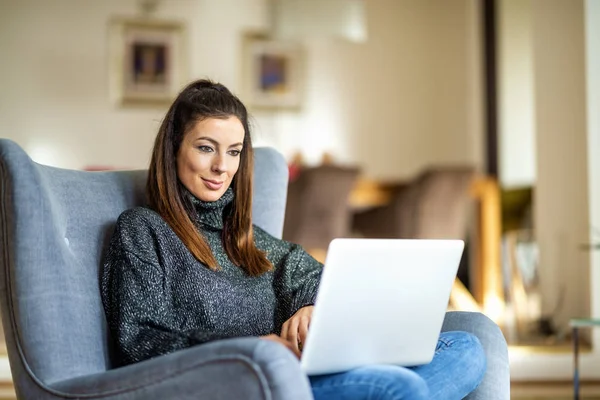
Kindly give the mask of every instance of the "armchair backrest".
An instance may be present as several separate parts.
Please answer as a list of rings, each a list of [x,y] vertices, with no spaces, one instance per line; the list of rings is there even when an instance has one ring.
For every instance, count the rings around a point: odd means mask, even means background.
[[[395,201],[400,201],[404,207],[397,204],[404,237],[410,238],[433,239],[450,239],[465,238],[468,233],[469,221],[470,216],[468,210],[474,203],[470,194],[470,187],[475,177],[475,169],[468,166],[454,166],[456,167],[434,168],[425,171],[407,191],[403,200],[398,195]]]
[[[295,181],[289,183],[283,239],[297,243],[310,250],[315,249],[326,250],[333,239],[350,236],[351,211],[348,201],[351,191],[355,184],[359,174],[359,168],[331,165],[323,165],[303,170]]]
[[[391,204],[354,215],[354,228],[361,234],[367,237],[417,239],[452,239],[465,238],[468,233],[471,215],[470,209],[475,204],[470,194],[470,187],[476,175],[474,167],[468,166],[449,166],[428,169],[413,180],[394,186]]]
[[[124,210],[144,203],[146,171],[85,172],[50,167],[34,163],[17,144],[9,140],[0,139],[0,269],[0,299],[3,325],[14,380],[17,387],[20,379],[35,379],[47,384],[75,377],[104,371],[111,368],[108,334],[99,289],[99,276],[102,257],[117,218]],[[285,161],[281,155],[272,149],[258,148],[255,153],[255,186],[253,204],[254,223],[279,238],[282,234],[288,173]]]

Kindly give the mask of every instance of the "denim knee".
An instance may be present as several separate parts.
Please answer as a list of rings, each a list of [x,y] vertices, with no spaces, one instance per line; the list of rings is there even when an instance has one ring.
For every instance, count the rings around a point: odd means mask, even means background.
[[[459,365],[464,374],[464,381],[465,385],[470,386],[474,389],[477,387],[483,378],[487,367],[487,361],[484,349],[477,336],[467,332],[455,331],[445,332],[440,335],[440,342],[453,347],[461,355],[460,360],[457,360],[457,368]]]
[[[429,389],[425,380],[413,371],[405,368],[391,365],[377,365],[363,368],[361,368],[365,377],[369,377],[374,387],[378,388],[381,395],[380,399],[413,399],[417,400],[429,398]]]
[[[392,365],[375,365],[358,368],[341,374],[331,375],[315,379],[311,377],[311,384],[315,400],[328,399],[340,399],[399,400],[422,400],[429,399],[429,389],[425,380],[412,370]]]
[[[387,382],[388,392],[387,390],[388,395],[391,395],[390,399],[398,400],[401,399],[422,400],[429,399],[429,388],[426,381],[419,376],[413,371],[403,368],[403,373],[400,377],[398,374],[391,373],[385,376]],[[382,399],[388,399],[388,396],[382,396]],[[406,372],[410,372],[410,377],[407,377]]]

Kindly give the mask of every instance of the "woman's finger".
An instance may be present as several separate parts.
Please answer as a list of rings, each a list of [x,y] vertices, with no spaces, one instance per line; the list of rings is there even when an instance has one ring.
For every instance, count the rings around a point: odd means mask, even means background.
[[[274,334],[263,336],[260,338],[262,339],[274,341],[283,345],[296,355],[299,359],[300,357],[300,352],[292,346],[291,342],[285,340],[278,336]]]
[[[289,321],[290,323],[288,329],[287,335],[287,339],[295,349],[295,352],[299,352],[298,339],[298,330],[300,317],[292,317]]]
[[[299,341],[302,345],[303,344],[305,343],[308,332],[309,325],[310,321],[310,317],[306,316],[303,316],[300,318],[298,331],[299,337]]]
[[[290,322],[289,318],[282,326],[280,337],[285,340],[288,340],[288,333]]]

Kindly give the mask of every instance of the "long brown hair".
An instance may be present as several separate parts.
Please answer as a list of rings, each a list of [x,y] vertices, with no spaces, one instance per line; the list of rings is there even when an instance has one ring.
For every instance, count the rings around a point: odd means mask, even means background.
[[[193,205],[186,195],[184,187],[177,177],[176,157],[185,134],[196,122],[209,118],[222,118],[237,117],[243,125],[245,131],[239,167],[231,183],[234,193],[234,199],[231,205],[227,208],[222,235],[225,251],[234,264],[244,269],[249,275],[257,276],[273,268],[264,253],[257,249],[254,243],[252,224],[253,154],[247,111],[243,103],[224,86],[209,80],[198,80],[188,85],[178,96],[169,109],[160,127],[155,141],[147,180],[146,189],[149,206],[161,215],[197,260],[214,270],[218,269],[218,264],[207,242],[191,220],[195,212]]]

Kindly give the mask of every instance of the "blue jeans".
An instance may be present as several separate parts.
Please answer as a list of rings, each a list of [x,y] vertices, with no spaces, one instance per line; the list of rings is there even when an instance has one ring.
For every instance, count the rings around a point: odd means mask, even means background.
[[[456,331],[445,332],[440,335],[433,360],[429,364],[410,368],[388,365],[377,365],[358,368],[344,373],[316,376],[309,378],[315,400],[401,400],[440,399],[447,400],[462,399],[475,389],[483,378],[486,367],[485,353],[477,337],[469,333]]]

